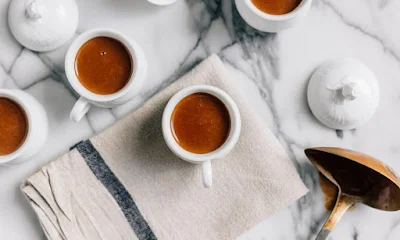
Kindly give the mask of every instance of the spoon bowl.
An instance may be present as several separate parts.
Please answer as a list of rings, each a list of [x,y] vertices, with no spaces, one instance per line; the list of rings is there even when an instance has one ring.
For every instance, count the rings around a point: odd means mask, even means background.
[[[328,147],[314,148],[306,149],[305,153],[315,167],[331,182],[338,187],[338,194],[335,206],[331,214],[317,237],[317,240],[325,240],[347,210],[350,207],[357,202],[360,202],[374,208],[386,211],[396,211],[400,209],[400,182],[398,177],[392,169],[380,161],[369,156],[361,153],[345,149]]]

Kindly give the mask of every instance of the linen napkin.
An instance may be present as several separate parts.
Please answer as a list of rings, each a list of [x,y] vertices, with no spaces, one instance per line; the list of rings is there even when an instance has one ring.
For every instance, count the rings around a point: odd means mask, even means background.
[[[27,179],[23,185],[22,190],[38,217],[46,236],[52,240],[61,240],[102,239],[106,240],[133,239],[145,240],[150,239],[234,239],[261,221],[304,195],[307,191],[285,151],[266,125],[232,86],[230,77],[219,58],[214,54],[190,72],[148,101],[143,106],[100,134],[78,144],[70,151]],[[225,90],[236,101],[241,113],[242,121],[242,131],[237,146],[226,158],[213,161],[213,185],[210,190],[203,187],[201,177],[201,166],[188,163],[177,158],[168,148],[163,139],[161,128],[161,120],[164,107],[170,98],[180,89],[196,84],[210,84]]]

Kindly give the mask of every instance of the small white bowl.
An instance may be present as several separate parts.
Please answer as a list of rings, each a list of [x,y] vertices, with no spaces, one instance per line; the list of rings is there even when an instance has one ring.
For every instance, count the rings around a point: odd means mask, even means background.
[[[178,0],[146,0],[149,2],[156,5],[163,6],[169,5],[174,3]]]

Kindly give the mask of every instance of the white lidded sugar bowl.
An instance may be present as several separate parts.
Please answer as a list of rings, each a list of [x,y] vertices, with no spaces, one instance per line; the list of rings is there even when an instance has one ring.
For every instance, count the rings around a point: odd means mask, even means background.
[[[378,106],[379,100],[379,88],[377,80],[373,72],[369,69],[360,61],[353,59],[339,59],[326,62],[319,67],[311,77],[308,87],[307,96],[309,105],[312,112],[319,121],[330,128],[342,130],[353,129],[367,122],[375,112]]]
[[[8,16],[8,20],[10,29],[17,41],[27,48],[32,50],[41,52],[54,50],[68,41],[75,33],[78,23],[78,8],[74,0],[12,0],[9,7]]]

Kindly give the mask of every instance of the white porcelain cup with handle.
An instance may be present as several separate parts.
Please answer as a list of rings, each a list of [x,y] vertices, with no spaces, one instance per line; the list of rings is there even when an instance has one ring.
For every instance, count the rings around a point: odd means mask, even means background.
[[[14,165],[22,163],[31,159],[33,155],[39,152],[45,143],[48,135],[48,119],[45,111],[43,107],[34,97],[27,93],[21,90],[15,89],[0,89],[0,98],[6,98],[18,104],[23,111],[25,115],[27,124],[26,136],[21,145],[13,152],[9,154],[5,155],[0,155],[0,165]]]
[[[269,14],[260,10],[253,4],[252,0],[235,0],[236,6],[239,13],[246,22],[252,27],[261,31],[268,32],[278,32],[285,29],[289,28],[293,26],[297,23],[308,13],[311,6],[312,0],[302,0],[296,8],[290,12],[285,14],[277,15]]]
[[[217,87],[206,85],[197,85],[189,87],[183,89],[174,95],[169,101],[164,110],[162,121],[162,130],[165,141],[167,145],[173,153],[183,160],[196,164],[201,164],[203,172],[202,174],[204,187],[210,188],[212,184],[212,172],[211,161],[213,160],[222,158],[229,154],[236,144],[239,138],[241,130],[241,119],[239,110],[234,100],[225,92]],[[225,106],[229,112],[230,120],[230,130],[227,138],[223,144],[217,149],[211,152],[203,154],[198,154],[190,152],[181,147],[176,141],[173,135],[171,127],[171,120],[172,114],[177,104],[184,98],[195,93],[207,93],[219,99]]]
[[[145,79],[147,72],[147,63],[144,53],[138,44],[121,33],[110,29],[93,29],[80,34],[73,42],[70,46],[67,52],[65,62],[65,73],[72,88],[81,96],[75,104],[70,114],[70,118],[74,121],[77,122],[83,118],[93,104],[94,105],[106,108],[112,108],[127,102],[138,94]],[[126,85],[122,89],[117,92],[112,94],[102,95],[94,93],[84,87],[79,81],[75,71],[75,59],[78,52],[82,45],[88,41],[97,37],[107,37],[112,38],[122,43],[130,54],[133,67],[131,75]]]

